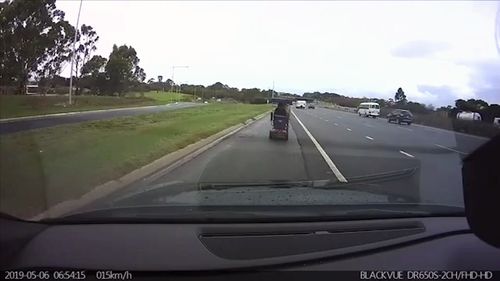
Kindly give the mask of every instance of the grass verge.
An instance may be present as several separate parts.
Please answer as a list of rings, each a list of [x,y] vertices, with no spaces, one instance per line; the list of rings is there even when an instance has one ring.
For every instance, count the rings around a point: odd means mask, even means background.
[[[211,135],[226,128],[244,121],[270,109],[269,105],[217,104],[139,116],[61,126],[8,135],[0,137],[0,211],[20,217],[29,218],[62,201],[78,198],[98,185],[126,174],[165,155]]]
[[[0,118],[8,118],[56,113],[116,108],[142,106],[167,104],[168,103],[180,101],[192,101],[192,96],[179,93],[159,92],[147,92],[142,95],[139,93],[129,93],[122,97],[104,96],[75,96],[73,99],[74,104],[68,106],[68,96],[37,96],[15,95],[0,95]]]

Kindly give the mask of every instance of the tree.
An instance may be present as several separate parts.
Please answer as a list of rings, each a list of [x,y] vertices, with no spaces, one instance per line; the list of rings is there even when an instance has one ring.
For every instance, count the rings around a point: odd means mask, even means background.
[[[112,94],[116,92],[121,95],[123,93],[128,90],[128,88],[138,82],[144,81],[146,75],[143,69],[138,66],[139,60],[137,53],[133,47],[125,45],[120,46],[114,45],[105,68],[106,74],[109,81],[109,90]]]
[[[164,82],[166,83],[166,87],[169,88],[174,84],[173,80],[169,79],[168,79]]]
[[[159,87],[160,87],[162,91],[164,91],[164,87],[162,82],[163,78],[163,77],[162,75],[158,75],[158,81]]]
[[[398,88],[397,92],[395,93],[395,97],[394,99],[396,103],[400,104],[404,104],[408,101],[407,100],[406,96],[402,88]]]
[[[52,77],[59,73],[62,63],[69,59],[71,40],[74,35],[75,30],[64,18],[65,14],[60,10],[56,9],[55,0],[12,0],[1,3],[0,18],[0,34],[2,39],[1,50],[2,55],[0,61],[0,83],[7,85],[17,85],[17,93],[23,93],[28,80],[35,75],[39,77]]]
[[[107,80],[105,72],[104,74],[104,70],[107,60],[103,57],[98,55],[94,55],[91,59],[86,62],[81,68],[81,73],[80,86],[90,88],[94,93],[101,94],[105,92],[107,85]]]
[[[156,81],[155,80],[154,78],[150,78],[147,82],[148,84],[152,84]]]
[[[82,76],[90,75],[93,76],[97,76],[98,73],[103,72],[107,61],[107,59],[103,57],[98,55],[95,55],[82,66],[81,71]]]
[[[77,87],[76,94],[79,94],[79,89],[78,84],[79,78],[84,74],[80,71],[79,67],[85,65],[90,58],[91,53],[95,51],[96,47],[95,45],[99,38],[99,37],[92,27],[87,25],[83,24],[78,32],[77,36],[77,40],[75,48],[75,69],[76,83]]]
[[[457,111],[458,111],[457,113],[461,111],[474,111],[476,110],[475,106],[468,102],[462,99],[457,99],[455,102],[455,106]]]

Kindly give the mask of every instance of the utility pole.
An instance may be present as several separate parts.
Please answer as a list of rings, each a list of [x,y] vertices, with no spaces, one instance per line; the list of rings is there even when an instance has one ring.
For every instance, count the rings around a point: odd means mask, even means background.
[[[274,91],[275,83],[273,79],[272,93],[271,98],[271,103],[273,98],[274,100]]]
[[[171,80],[172,80],[171,92],[173,93],[175,92],[174,89],[175,91],[174,84],[175,86],[174,77],[175,69],[178,68],[189,68],[189,66],[185,66],[181,65],[182,66],[172,66],[172,76]],[[171,103],[173,100],[173,96],[171,96]]]
[[[73,69],[75,54],[76,44],[77,36],[79,28],[79,22],[82,4],[84,0],[80,0],[79,10],[78,12],[77,21],[75,27],[75,34],[72,49],[72,54],[71,63],[70,76],[69,95],[69,105],[73,104],[72,103],[72,97],[73,77]]]

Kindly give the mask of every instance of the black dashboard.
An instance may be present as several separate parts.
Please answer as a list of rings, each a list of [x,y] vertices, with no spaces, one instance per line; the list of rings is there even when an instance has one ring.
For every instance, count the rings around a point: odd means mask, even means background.
[[[166,271],[257,270],[323,271],[336,270],[500,270],[500,249],[490,246],[479,239],[470,231],[465,217],[428,217],[422,218],[291,223],[197,224],[180,223],[176,224],[82,224],[48,225],[1,219],[0,237],[2,246],[1,263],[4,270],[48,268],[55,269]]]

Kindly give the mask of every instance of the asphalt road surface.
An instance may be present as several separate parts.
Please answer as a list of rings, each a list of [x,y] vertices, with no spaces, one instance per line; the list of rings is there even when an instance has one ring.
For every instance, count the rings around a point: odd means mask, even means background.
[[[129,116],[134,116],[184,108],[201,105],[200,104],[188,102],[179,102],[165,105],[141,107],[104,110],[84,112],[73,113],[66,115],[58,115],[32,119],[21,119],[9,121],[4,121],[0,122],[0,135],[35,129],[50,127],[59,125],[107,119]]]
[[[321,180],[343,181],[350,182],[360,177],[416,167],[415,181],[392,186],[391,189],[415,189],[419,194],[419,202],[455,205],[463,205],[461,175],[461,158],[488,140],[487,139],[419,125],[402,125],[388,123],[386,119],[361,117],[356,114],[322,108],[316,109],[293,109],[288,141],[269,140],[268,135],[271,124],[269,118],[264,118],[241,130],[185,164],[174,169],[159,170],[154,174],[101,200],[102,204],[133,193],[140,192],[153,186],[165,184],[165,188],[183,183],[242,183]]]

